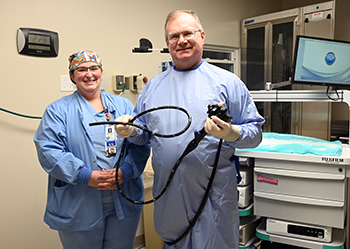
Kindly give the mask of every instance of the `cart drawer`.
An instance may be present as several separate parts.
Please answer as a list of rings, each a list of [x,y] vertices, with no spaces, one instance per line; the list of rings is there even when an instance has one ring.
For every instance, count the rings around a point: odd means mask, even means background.
[[[344,228],[345,212],[344,202],[321,200],[322,199],[304,198],[302,197],[260,192],[254,192],[254,214],[260,216],[298,222],[305,224],[310,224],[333,227],[342,229]]]
[[[277,169],[256,167],[254,169],[254,191],[265,192],[279,194],[284,194],[294,196],[306,197],[344,202],[345,198],[345,175],[323,173]]]

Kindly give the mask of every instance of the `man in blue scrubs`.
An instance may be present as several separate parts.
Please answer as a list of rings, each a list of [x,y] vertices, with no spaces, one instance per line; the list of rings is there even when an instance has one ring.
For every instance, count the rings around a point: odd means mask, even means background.
[[[150,140],[152,147],[152,165],[155,173],[154,178],[153,193],[156,197],[164,187],[173,168],[188,144],[193,138],[193,130],[205,128],[208,134],[200,142],[197,148],[185,157],[178,168],[170,185],[165,193],[155,204],[154,220],[157,233],[167,242],[172,242],[180,237],[187,228],[197,212],[204,196],[214,163],[219,141],[222,137],[223,143],[217,170],[210,194],[202,213],[192,229],[184,238],[177,243],[172,245],[165,243],[163,248],[204,249],[222,249],[239,248],[239,218],[236,170],[233,157],[236,148],[249,148],[256,147],[261,142],[264,119],[258,113],[252,98],[245,85],[236,75],[212,65],[202,60],[202,55],[205,38],[205,33],[197,15],[193,11],[183,10],[177,10],[168,15],[165,25],[165,40],[173,61],[173,67],[153,78],[144,88],[139,97],[133,115],[154,107],[172,105],[183,107],[188,111],[192,118],[190,129],[182,135],[174,138],[160,138],[128,125],[116,125],[116,131],[122,137],[128,137],[129,141],[139,144],[143,144]],[[163,134],[170,134],[178,132],[186,125],[187,117],[183,113],[172,110],[167,112],[163,110],[150,113],[139,118],[134,122],[152,131]],[[207,115],[207,105],[223,103],[233,118],[231,122],[226,122],[214,116],[210,119]],[[125,123],[130,120],[131,116],[126,115],[117,119]]]

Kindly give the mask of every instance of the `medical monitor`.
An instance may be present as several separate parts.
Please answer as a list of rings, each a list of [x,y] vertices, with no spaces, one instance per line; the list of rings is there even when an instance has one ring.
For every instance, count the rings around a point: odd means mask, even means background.
[[[313,85],[318,85],[334,87],[340,89],[350,89],[350,42],[328,39],[304,36],[297,36],[296,41],[294,58],[293,71],[291,83]]]

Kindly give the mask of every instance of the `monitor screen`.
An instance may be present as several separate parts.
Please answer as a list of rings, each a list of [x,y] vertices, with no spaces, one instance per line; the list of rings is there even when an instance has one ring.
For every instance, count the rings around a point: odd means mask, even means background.
[[[291,82],[299,84],[316,85],[330,86],[342,89],[350,89],[350,42],[340,41],[328,39],[303,36],[297,36],[295,49],[293,71]]]

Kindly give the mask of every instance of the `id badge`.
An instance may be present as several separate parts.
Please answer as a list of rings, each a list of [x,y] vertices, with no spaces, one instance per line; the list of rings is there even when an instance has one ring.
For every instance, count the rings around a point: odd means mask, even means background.
[[[109,157],[113,155],[116,154],[117,142],[117,137],[116,132],[113,125],[108,125],[106,126],[105,127],[105,154],[108,158]]]

